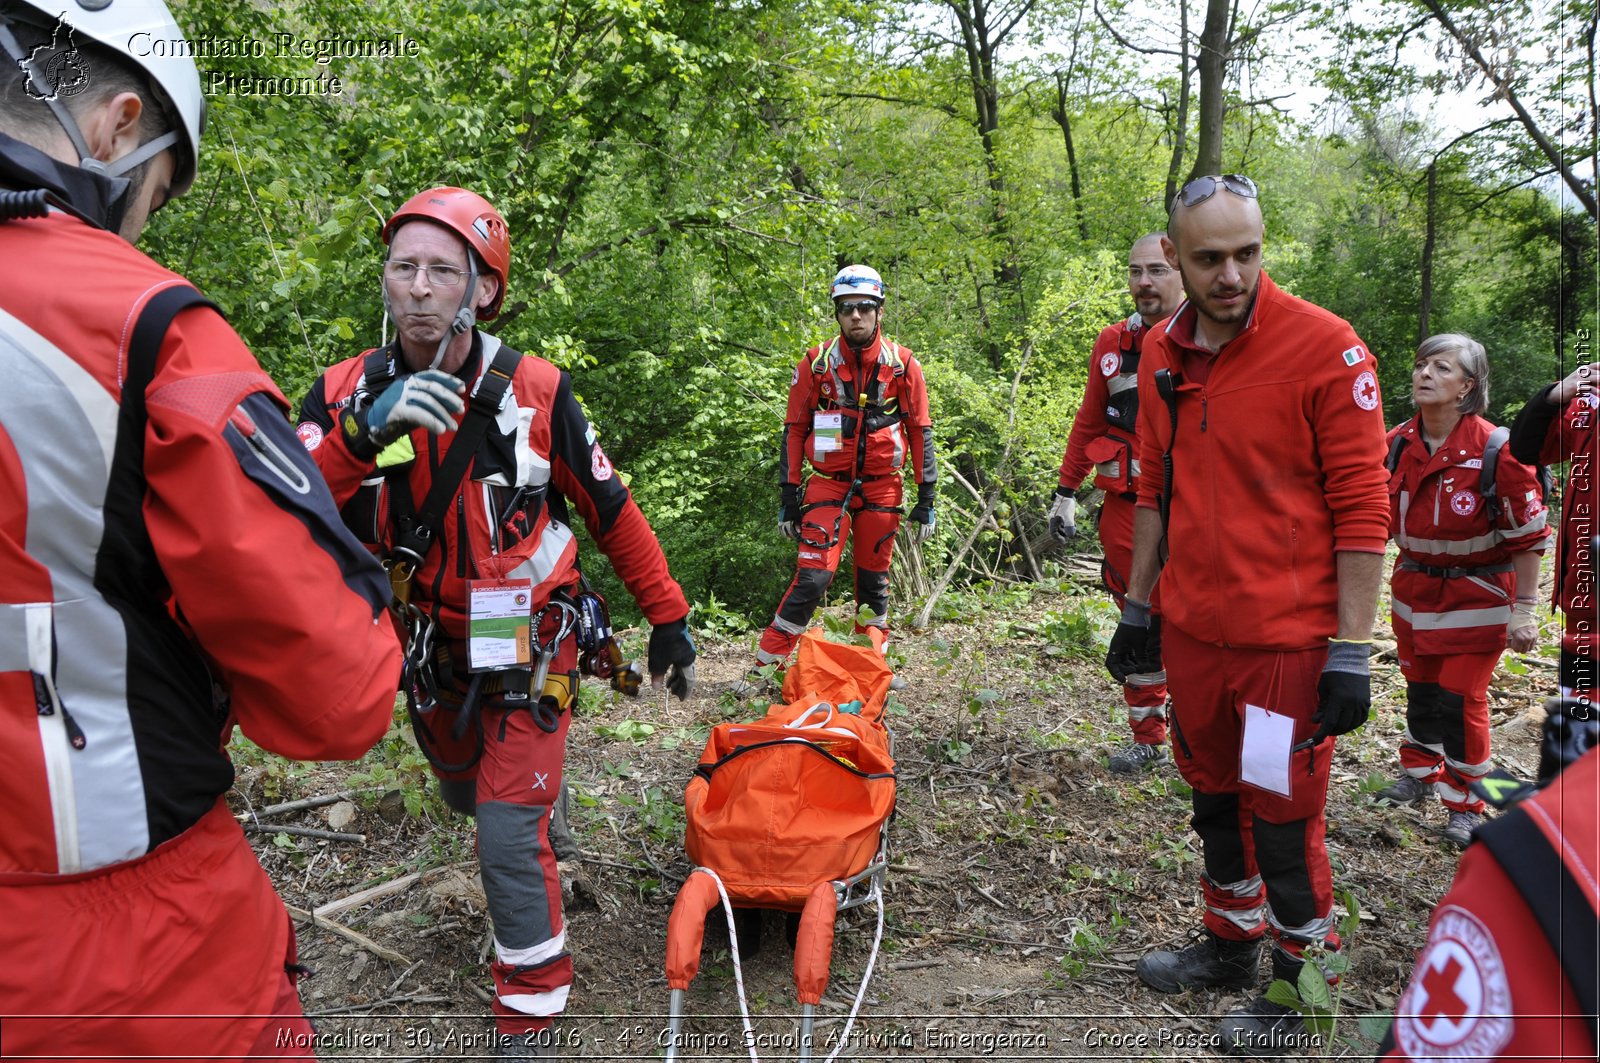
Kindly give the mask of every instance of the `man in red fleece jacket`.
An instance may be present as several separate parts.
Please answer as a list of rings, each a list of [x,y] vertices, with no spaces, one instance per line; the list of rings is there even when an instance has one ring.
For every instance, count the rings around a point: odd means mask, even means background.
[[[1309,946],[1337,949],[1330,870],[1324,843],[1324,806],[1335,737],[1364,723],[1370,704],[1368,657],[1388,523],[1383,420],[1374,359],[1346,321],[1277,289],[1261,267],[1263,224],[1254,183],[1239,175],[1197,177],[1174,202],[1165,253],[1182,274],[1188,299],[1146,343],[1140,369],[1141,479],[1127,602],[1106,662],[1115,678],[1165,666],[1174,707],[1171,720],[1177,765],[1193,791],[1193,825],[1202,842],[1205,936],[1187,949],[1147,953],[1137,966],[1139,979],[1159,991],[1257,985],[1261,939],[1271,935],[1273,975],[1295,983]],[[1221,1044],[1233,1051],[1274,1054],[1307,1037],[1298,1016],[1262,997],[1222,1021]],[[1159,573],[1162,625],[1152,630],[1148,605]]]

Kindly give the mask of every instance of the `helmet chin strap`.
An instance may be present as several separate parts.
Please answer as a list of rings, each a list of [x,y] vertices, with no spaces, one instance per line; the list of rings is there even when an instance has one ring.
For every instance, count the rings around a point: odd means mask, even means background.
[[[475,308],[471,305],[479,275],[477,271],[475,258],[469,253],[469,266],[464,293],[449,329],[441,339],[429,368],[437,369],[443,360],[447,348],[456,338],[472,328],[476,317]]]

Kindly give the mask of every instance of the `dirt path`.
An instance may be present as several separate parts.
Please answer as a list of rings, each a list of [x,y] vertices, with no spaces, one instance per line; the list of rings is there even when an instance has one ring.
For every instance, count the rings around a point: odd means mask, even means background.
[[[1182,943],[1199,918],[1197,847],[1188,826],[1187,790],[1170,764],[1128,781],[1104,768],[1104,748],[1125,733],[1116,691],[1097,662],[1073,648],[1115,621],[1099,599],[1040,591],[1031,598],[996,596],[928,632],[899,641],[909,686],[892,711],[900,775],[883,945],[843,1059],[1207,1058],[1214,1019],[1243,1001],[1242,993],[1153,994],[1131,976],[1135,959],[1151,947]],[[322,1058],[437,1058],[486,1054],[488,930],[467,821],[451,818],[432,797],[415,751],[399,730],[366,763],[305,769],[246,754],[234,800],[237,810],[363,786],[373,788],[350,802],[272,818],[268,822],[365,834],[364,844],[260,833],[257,848],[289,904],[309,910],[412,874],[405,888],[329,917],[369,940],[366,946],[323,926],[301,926],[302,959],[318,973],[303,986],[306,1008],[316,1016]],[[662,968],[667,912],[689,865],[682,851],[681,791],[712,722],[750,714],[725,692],[746,664],[746,645],[712,642],[701,659],[701,694],[686,704],[589,697],[574,726],[568,768],[577,798],[572,816],[587,856],[570,866],[569,938],[577,980],[560,1035],[567,1055],[633,1060],[660,1057],[668,993]],[[1362,792],[1393,772],[1403,686],[1391,655],[1376,664],[1374,717],[1357,740],[1342,742],[1334,766],[1327,829],[1337,891],[1348,891],[1361,910],[1341,1003],[1340,1035],[1354,1034],[1356,1015],[1391,1011],[1458,854],[1437,836],[1443,813],[1381,810]],[[760,1059],[794,1058],[794,991],[781,917],[770,918],[760,951],[742,964]],[[688,996],[690,1059],[746,1059],[726,934],[709,938],[701,974]],[[1505,666],[1491,693],[1497,761],[1525,776],[1533,773],[1539,697],[1554,673],[1538,660],[1524,676]],[[836,1044],[871,950],[875,921],[870,907],[842,915],[830,988],[819,1011],[819,1059]],[[1362,1046],[1340,1039],[1310,1055],[1360,1056]]]

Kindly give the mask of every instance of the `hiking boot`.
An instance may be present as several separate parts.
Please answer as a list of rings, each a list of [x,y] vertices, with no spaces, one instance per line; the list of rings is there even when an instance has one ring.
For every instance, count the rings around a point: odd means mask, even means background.
[[[551,808],[549,824],[547,830],[551,849],[559,862],[568,862],[579,859],[583,856],[583,851],[569,825],[568,818],[570,798],[567,782],[563,780],[557,800]]]
[[[1404,772],[1393,782],[1374,795],[1378,803],[1392,807],[1418,806],[1432,796],[1434,791],[1433,785]]]
[[[1307,1047],[1311,1043],[1300,1012],[1275,1003],[1261,995],[1241,1009],[1225,1017],[1218,1026],[1217,1031],[1223,1052],[1234,1055],[1245,1055],[1263,1058],[1278,1058],[1287,1049]]]
[[[1463,811],[1449,811],[1447,823],[1442,832],[1445,839],[1463,850],[1470,843],[1473,832],[1483,821],[1483,817],[1479,813]]]
[[[1142,769],[1154,768],[1166,762],[1167,756],[1165,749],[1161,744],[1132,742],[1116,750],[1109,758],[1108,767],[1111,772],[1123,775],[1131,775]]]
[[[558,1058],[559,1054],[553,1027],[547,1027],[541,1030],[520,1034],[510,1034],[496,1033],[494,1040],[494,1056],[501,1058]]]
[[[1148,953],[1139,959],[1136,968],[1136,976],[1148,986],[1162,993],[1176,993],[1191,989],[1213,986],[1244,988],[1257,984],[1261,940],[1237,941],[1220,938],[1206,931],[1203,938],[1186,948],[1176,951],[1159,951]]]

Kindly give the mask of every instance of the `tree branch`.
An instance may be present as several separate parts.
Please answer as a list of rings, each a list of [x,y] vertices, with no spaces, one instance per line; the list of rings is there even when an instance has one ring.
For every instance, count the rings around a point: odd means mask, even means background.
[[[1565,184],[1592,219],[1600,219],[1600,204],[1596,200],[1594,191],[1585,187],[1570,170],[1557,147],[1553,145],[1520,100],[1509,81],[1500,79],[1474,41],[1459,28],[1438,0],[1421,0],[1435,19],[1456,41],[1477,65],[1487,79],[1510,106],[1539,150],[1560,174]]]
[[[956,118],[962,117],[957,108],[952,105],[926,100],[918,100],[872,93],[837,91],[829,91],[820,95],[842,98],[869,99],[916,107],[923,107],[938,110]]]

